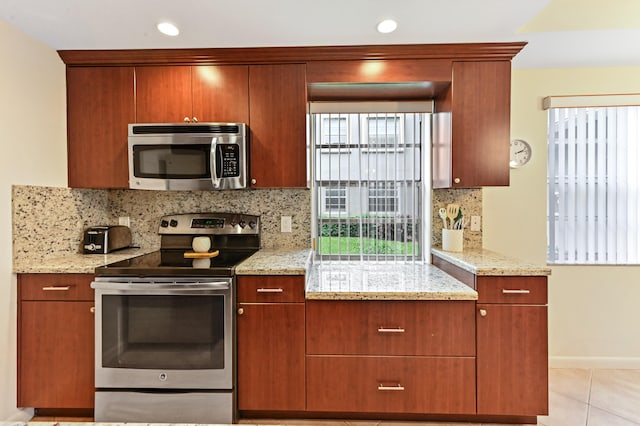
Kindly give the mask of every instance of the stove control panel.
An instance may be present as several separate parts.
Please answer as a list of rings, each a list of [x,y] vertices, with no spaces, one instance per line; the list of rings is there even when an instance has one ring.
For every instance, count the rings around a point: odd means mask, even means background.
[[[259,234],[259,227],[260,217],[254,215],[227,213],[190,213],[186,214],[177,214],[165,216],[161,219],[158,233],[162,235],[196,234],[215,235],[254,234]]]

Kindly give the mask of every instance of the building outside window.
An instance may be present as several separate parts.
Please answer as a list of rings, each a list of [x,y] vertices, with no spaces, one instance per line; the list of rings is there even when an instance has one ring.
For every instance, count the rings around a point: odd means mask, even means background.
[[[423,164],[427,162],[422,147],[424,135],[429,133],[428,115],[424,113],[388,112],[381,111],[360,113],[342,111],[314,113],[314,104],[312,104],[311,125],[313,160],[313,185],[316,252],[320,260],[373,260],[388,261],[423,260],[423,215],[424,189],[422,184]]]

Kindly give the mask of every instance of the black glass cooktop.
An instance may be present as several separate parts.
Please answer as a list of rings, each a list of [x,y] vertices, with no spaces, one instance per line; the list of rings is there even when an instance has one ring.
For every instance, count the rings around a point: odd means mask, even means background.
[[[95,273],[99,276],[129,275],[140,276],[196,275],[219,276],[233,276],[237,265],[257,251],[253,249],[220,249],[218,256],[212,258],[194,259],[184,257],[185,250],[163,250],[110,264],[102,267],[96,268]]]

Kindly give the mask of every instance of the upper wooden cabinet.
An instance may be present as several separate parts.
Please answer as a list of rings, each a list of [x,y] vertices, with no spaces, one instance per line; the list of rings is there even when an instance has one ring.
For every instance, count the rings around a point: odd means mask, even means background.
[[[127,131],[128,124],[135,122],[134,89],[134,67],[67,67],[67,76],[68,186],[74,188],[128,188]]]
[[[136,66],[136,123],[180,123],[185,121],[192,122],[238,122],[247,123],[249,118],[248,99],[248,66],[242,65],[234,66],[201,66]]]
[[[250,157],[251,183],[253,187],[262,188],[278,187],[303,188],[307,186],[306,123],[306,89],[304,64],[283,64],[281,65],[259,65],[251,66],[249,71],[250,113]]]
[[[450,112],[450,121],[437,119],[434,121],[433,188],[462,188],[488,186],[509,186],[510,93],[510,77],[511,65],[510,61],[502,61],[482,61],[454,62],[452,66],[452,81],[449,90],[436,100],[436,112]],[[451,125],[448,129],[442,127]]]

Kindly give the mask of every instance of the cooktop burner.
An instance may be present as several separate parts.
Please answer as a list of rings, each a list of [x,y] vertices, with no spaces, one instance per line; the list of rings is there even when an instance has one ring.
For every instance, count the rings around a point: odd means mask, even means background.
[[[195,275],[218,276],[233,276],[237,265],[259,250],[259,216],[224,213],[198,213],[166,216],[161,219],[158,233],[161,235],[161,247],[159,251],[106,265],[95,269],[96,276],[173,276]],[[191,244],[195,236],[208,236],[212,242],[210,252],[218,251],[219,255],[209,258],[185,258],[185,252],[193,252]]]

